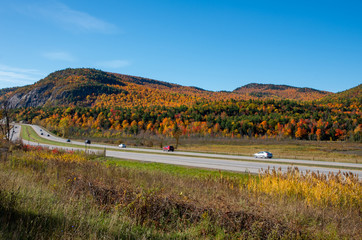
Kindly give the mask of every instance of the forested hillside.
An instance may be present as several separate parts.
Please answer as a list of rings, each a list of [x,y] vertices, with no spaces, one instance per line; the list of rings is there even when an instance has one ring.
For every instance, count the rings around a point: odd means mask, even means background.
[[[305,100],[315,100],[328,95],[332,93],[310,89],[278,85],[250,84],[230,92],[222,91],[218,92],[208,91],[195,87],[189,87],[145,78],[106,72],[94,69],[82,68],[77,69],[68,69],[57,71],[32,85],[10,89],[5,89],[0,92],[1,99],[8,99],[12,108],[27,107],[50,106],[66,106],[71,105],[92,107],[90,106],[106,107],[129,106],[149,106],[156,105],[177,107],[183,105],[190,106],[199,101],[214,101],[225,100],[274,99]]]
[[[351,103],[357,103],[361,105],[362,103],[362,84],[359,84],[359,85],[355,87],[342,92],[341,92],[327,96],[321,99],[320,101],[324,103],[341,103],[345,105],[347,105]]]
[[[24,120],[36,124],[40,124],[65,136],[74,135],[85,136],[89,135],[98,136],[116,136],[122,134],[132,134],[147,133],[153,135],[173,136],[177,135],[186,136],[208,136],[272,138],[289,138],[313,140],[347,140],[362,141],[362,124],[360,106],[353,104],[346,106],[339,104],[300,103],[287,100],[270,100],[266,101],[254,100],[241,101],[227,100],[228,101],[198,102],[191,106],[170,107],[160,106],[111,107],[109,108],[93,107],[29,108],[17,110],[17,120]]]
[[[305,100],[313,100],[327,96],[332,94],[330,92],[322,91],[310,88],[300,88],[284,85],[262,84],[251,83],[239,88],[235,89],[233,92],[247,96],[251,97],[256,97],[266,99],[271,99],[269,98],[278,99],[284,99]]]
[[[64,136],[101,136],[105,137],[144,134],[175,137],[184,136],[213,136],[237,138],[286,138],[312,140],[345,140],[362,141],[361,98],[360,90],[362,85],[338,94],[334,94],[307,88],[298,88],[282,85],[272,85],[250,84],[231,92],[215,92],[149,79],[105,72],[93,69],[66,69],[51,74],[33,85],[8,91],[3,96],[3,100],[9,100],[11,106],[15,107],[16,119],[42,125]],[[293,100],[293,98],[315,101],[309,101]]]

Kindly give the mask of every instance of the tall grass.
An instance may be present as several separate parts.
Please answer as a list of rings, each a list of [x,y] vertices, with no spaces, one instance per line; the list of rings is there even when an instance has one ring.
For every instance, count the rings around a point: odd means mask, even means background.
[[[277,171],[271,171],[255,176],[215,171],[198,170],[175,166],[122,161],[77,153],[54,150],[34,149],[30,147],[16,151],[6,160],[0,161],[0,238],[6,239],[240,239],[358,239],[361,233],[361,182],[349,174],[333,176],[315,175],[310,174],[302,175],[296,170],[283,175]]]
[[[253,192],[261,192],[275,196],[284,196],[293,197],[302,200],[307,206],[314,205],[322,207],[348,208],[355,209],[361,207],[362,201],[362,187],[357,175],[348,172],[335,174],[330,173],[328,175],[312,172],[301,173],[296,169],[289,168],[287,173],[283,173],[279,170],[271,169],[266,170],[260,175],[258,180],[253,179],[247,183],[248,189]]]

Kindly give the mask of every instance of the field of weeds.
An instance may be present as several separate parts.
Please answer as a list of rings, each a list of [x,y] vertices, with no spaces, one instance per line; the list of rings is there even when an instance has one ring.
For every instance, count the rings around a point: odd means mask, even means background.
[[[295,169],[283,174],[274,169],[265,171],[258,176],[215,171],[200,170],[168,165],[117,160],[71,152],[33,148],[25,146],[0,159],[0,239],[7,239],[360,239],[362,232],[361,219],[362,189],[361,182],[357,177],[347,173],[335,175],[302,174]]]

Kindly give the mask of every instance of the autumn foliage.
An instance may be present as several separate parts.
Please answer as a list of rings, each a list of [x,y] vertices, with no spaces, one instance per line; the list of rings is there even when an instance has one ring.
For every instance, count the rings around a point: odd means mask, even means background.
[[[274,100],[263,101],[257,100],[238,101],[232,100],[209,102],[211,101],[198,102],[190,106],[168,107],[164,106],[100,107],[96,104],[92,107],[79,107],[35,108],[19,109],[17,113],[17,120],[24,120],[35,124],[39,124],[64,136],[77,135],[91,135],[114,136],[121,134],[137,134],[146,132],[152,135],[174,136],[176,128],[180,136],[217,136],[237,138],[245,137],[268,138],[280,139],[285,138],[313,140],[348,140],[361,141],[362,131],[362,124],[360,107],[354,103],[349,106],[341,106],[341,104],[324,104],[283,100],[278,101]],[[103,105],[107,104],[106,100]]]
[[[93,69],[66,69],[51,74],[46,78],[31,86],[17,89],[13,91],[20,96],[33,88],[44,90],[42,96],[50,96],[45,104],[40,107],[19,108],[15,110],[17,115],[16,120],[24,120],[30,123],[39,124],[63,136],[79,135],[114,136],[125,134],[135,135],[141,133],[147,133],[152,135],[175,136],[218,136],[236,138],[248,137],[263,138],[286,138],[312,140],[345,140],[362,141],[362,133],[361,107],[362,101],[360,91],[362,85],[336,96],[329,93],[307,88],[294,88],[283,85],[250,84],[231,92],[215,92],[144,78],[118,74],[108,73]],[[314,100],[326,95],[331,95],[320,100]],[[11,96],[11,92],[6,92],[7,96]]]

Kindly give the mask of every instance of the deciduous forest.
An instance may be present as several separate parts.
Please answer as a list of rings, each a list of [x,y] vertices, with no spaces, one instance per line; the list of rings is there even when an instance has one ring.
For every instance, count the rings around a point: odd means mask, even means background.
[[[8,99],[15,112],[15,120],[41,125],[62,136],[91,136],[112,137],[145,134],[172,137],[189,137],[198,136],[236,138],[261,138],[342,141],[362,141],[362,127],[361,108],[362,102],[361,91],[362,85],[336,94],[308,88],[299,88],[282,85],[260,84],[249,84],[229,92],[223,91],[215,92],[144,78],[105,72],[93,69],[65,69],[51,74],[33,85],[18,88],[2,90],[2,99]]]
[[[344,105],[340,103],[332,104],[325,104],[314,102],[299,102],[287,100],[245,100],[239,101],[227,100],[223,101],[198,102],[190,106],[168,107],[155,105],[146,107],[142,106],[126,107],[106,107],[107,100],[103,102],[101,107],[97,102],[94,107],[79,107],[75,106],[65,107],[32,108],[18,109],[16,120],[28,122],[41,125],[66,137],[72,135],[83,136],[87,135],[108,136],[114,136],[122,134],[129,134],[136,135],[142,132],[146,132],[150,134],[169,136],[179,135],[184,136],[218,136],[236,138],[248,137],[253,138],[273,138],[277,139],[286,138],[312,140],[343,140],[362,141],[362,122],[360,109],[357,104]]]

